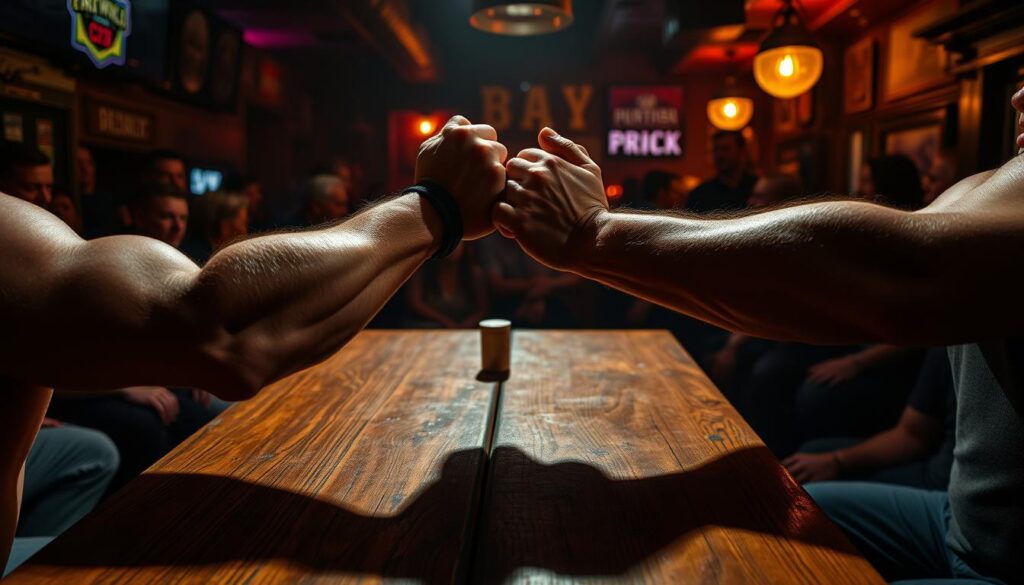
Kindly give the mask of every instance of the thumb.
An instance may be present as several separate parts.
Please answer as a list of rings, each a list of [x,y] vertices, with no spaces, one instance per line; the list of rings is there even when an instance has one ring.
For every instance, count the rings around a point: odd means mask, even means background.
[[[577,165],[594,164],[584,149],[571,140],[558,134],[549,127],[545,127],[540,132],[538,136],[538,143],[541,148],[547,152],[555,155],[573,164]]]
[[[501,235],[507,238],[511,239],[515,238],[515,226],[518,222],[515,210],[511,205],[506,202],[497,202],[492,209],[492,222]]]

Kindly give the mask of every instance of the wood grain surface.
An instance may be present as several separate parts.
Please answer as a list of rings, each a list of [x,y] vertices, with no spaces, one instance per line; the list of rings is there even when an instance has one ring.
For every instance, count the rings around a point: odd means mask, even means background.
[[[475,555],[474,582],[523,582],[772,583],[843,584],[884,582],[777,462],[764,445],[667,332],[518,332],[514,332],[511,377],[503,386],[483,506],[479,550]]]
[[[670,335],[664,332],[514,332],[512,376],[502,385],[478,381],[479,343],[477,332],[367,331],[327,362],[269,387],[253,400],[233,407],[113,497],[12,575],[9,583],[316,583],[320,582],[473,583],[523,582],[774,583],[882,583],[880,578],[806,496]]]
[[[425,583],[448,583],[465,578],[471,547],[462,546],[473,527],[497,385],[475,381],[479,365],[479,341],[476,332],[367,332],[325,363],[264,389],[254,400],[238,404],[129,485],[9,577],[11,583],[298,583],[356,581],[374,582],[389,578]]]

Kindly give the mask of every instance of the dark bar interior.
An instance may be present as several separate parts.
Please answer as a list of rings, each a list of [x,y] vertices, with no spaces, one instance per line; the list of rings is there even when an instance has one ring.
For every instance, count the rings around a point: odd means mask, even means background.
[[[0,566],[11,583],[206,583],[352,581],[429,583],[1019,583],[1024,575],[1024,157],[1024,3],[1014,0],[3,0],[0,4],[0,433]]]

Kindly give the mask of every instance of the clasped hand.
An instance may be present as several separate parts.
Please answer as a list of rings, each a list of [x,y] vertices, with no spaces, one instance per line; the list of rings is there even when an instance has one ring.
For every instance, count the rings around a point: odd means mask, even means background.
[[[583,147],[547,128],[538,135],[538,148],[527,148],[508,160],[506,148],[498,142],[495,129],[487,125],[475,125],[462,116],[454,116],[440,131],[422,144],[417,162],[416,181],[428,179],[444,185],[457,201],[462,212],[466,239],[479,239],[497,229],[505,237],[514,238],[530,256],[551,268],[565,270],[573,266],[581,242],[592,241],[603,212],[608,210],[600,169]]]

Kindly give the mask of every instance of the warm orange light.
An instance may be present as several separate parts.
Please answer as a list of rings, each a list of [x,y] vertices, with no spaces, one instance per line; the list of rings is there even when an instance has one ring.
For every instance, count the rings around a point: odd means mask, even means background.
[[[610,199],[615,199],[621,197],[623,194],[623,186],[616,184],[611,184],[606,186],[606,196]]]
[[[432,135],[435,129],[435,124],[433,120],[428,119],[424,118],[425,119],[421,119],[417,126],[418,132],[423,136],[428,136]]]
[[[752,118],[754,107],[752,99],[738,96],[728,96],[710,100],[707,105],[707,115],[710,122],[714,127],[723,130],[739,130],[746,126]]]
[[[755,79],[760,87],[769,94],[780,99],[794,98],[810,90],[820,79],[824,65],[822,51],[816,47],[801,45],[790,45],[763,51],[756,55],[753,66]]]

